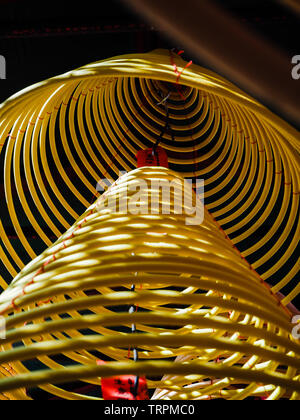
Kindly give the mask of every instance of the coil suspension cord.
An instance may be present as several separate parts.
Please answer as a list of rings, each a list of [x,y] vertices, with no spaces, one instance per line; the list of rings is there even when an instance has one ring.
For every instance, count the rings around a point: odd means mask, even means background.
[[[157,153],[157,149],[160,144],[162,141],[165,134],[170,134],[173,142],[175,141],[175,137],[172,128],[170,124],[170,113],[168,103],[168,99],[169,99],[171,95],[171,91],[164,97],[163,93],[159,90],[158,92],[162,99],[159,103],[156,104],[159,106],[164,105],[165,110],[166,114],[165,119],[165,124],[161,131],[161,132],[153,148],[153,153],[152,151],[153,156],[155,155],[157,159],[158,165],[158,167],[160,163],[159,158],[159,154]]]
[[[136,399],[138,394],[139,384],[140,379],[139,376],[136,376],[135,383],[134,381],[133,394],[134,398]],[[139,355],[138,350],[135,346],[133,349],[133,358],[136,363],[139,361]],[[136,312],[138,308],[135,304],[131,305],[129,310],[129,314],[133,314]],[[135,334],[137,330],[136,329],[136,324],[132,324],[132,333]],[[136,286],[135,284],[131,286],[131,292],[135,292],[136,288]],[[135,276],[137,276],[137,273],[135,273]]]

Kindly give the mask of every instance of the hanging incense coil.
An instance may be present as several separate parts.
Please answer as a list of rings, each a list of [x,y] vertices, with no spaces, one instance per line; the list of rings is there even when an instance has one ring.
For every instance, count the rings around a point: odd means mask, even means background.
[[[9,398],[14,398],[14,389],[42,385],[44,390],[57,396],[70,398],[64,389],[52,384],[74,380],[97,381],[97,376],[102,377],[127,374],[148,375],[148,388],[156,390],[154,398],[188,399],[209,398],[241,399],[249,397],[287,398],[298,399],[300,395],[300,346],[291,336],[290,315],[233,246],[208,213],[204,210],[204,222],[198,225],[187,225],[196,196],[181,214],[177,214],[178,190],[172,187],[168,204],[161,188],[162,183],[183,184],[183,179],[171,170],[159,167],[137,169],[123,176],[52,246],[23,270],[0,297],[0,313],[7,314],[7,339],[3,340],[0,364],[6,369],[12,367],[20,374],[0,380],[0,393]],[[36,372],[24,373],[23,360],[42,363],[45,368]],[[139,362],[128,361],[128,348],[139,347]],[[112,361],[103,366],[97,366],[96,350]],[[68,363],[62,368],[50,356],[61,354]],[[133,303],[139,307],[137,314],[119,310]],[[118,213],[124,195],[129,204],[127,212]],[[153,195],[160,206],[153,214],[149,210]],[[137,333],[132,335],[130,328],[131,323],[136,323]],[[117,212],[110,204],[116,196]],[[136,292],[129,292],[133,281],[136,285]]]
[[[0,175],[4,185],[0,229],[0,255],[2,264],[0,287],[5,288],[24,266],[58,239],[80,216],[94,200],[95,187],[99,179],[108,178],[116,180],[122,170],[130,171],[136,167],[136,155],[139,150],[153,147],[165,124],[165,107],[160,105],[161,97],[169,94],[170,125],[176,141],[172,141],[170,134],[164,135],[163,146],[168,153],[170,168],[189,178],[205,178],[205,199],[208,210],[215,217],[234,243],[265,281],[272,285],[274,293],[281,292],[285,297],[284,304],[295,302],[300,290],[299,281],[299,162],[299,132],[219,75],[195,65],[190,66],[176,54],[161,49],[148,54],[117,57],[89,65],[74,71],[38,84],[16,95],[0,106]]]
[[[117,57],[90,65],[36,85],[16,95],[0,106],[0,170],[3,183],[2,209],[0,224],[0,254],[1,260],[0,289],[4,291],[24,266],[58,241],[69,236],[64,234],[78,220],[95,217],[87,212],[82,219],[81,215],[95,200],[95,188],[99,180],[106,178],[117,180],[121,170],[130,171],[136,167],[136,155],[139,150],[154,147],[165,123],[165,109],[159,104],[165,95],[169,95],[170,125],[176,141],[166,132],[163,139],[163,146],[168,155],[170,168],[185,177],[205,179],[205,198],[206,208],[216,221],[217,229],[243,261],[254,276],[270,285],[270,299],[279,305],[273,316],[286,317],[286,324],[276,324],[272,317],[276,334],[279,326],[288,334],[292,332],[291,315],[286,308],[291,301],[296,305],[299,292],[299,151],[299,132],[226,80],[214,73],[186,62],[172,52],[159,50],[148,54]],[[208,372],[203,365],[200,373],[208,376],[194,387],[206,387],[206,392],[191,395],[186,389],[174,387],[165,379],[162,393],[156,392],[154,397],[184,396],[199,398],[243,398],[245,394],[240,387],[240,376],[236,388],[231,384],[216,393],[207,390],[207,380],[214,387],[215,379],[210,364]],[[56,376],[48,379],[48,385],[40,384],[40,389],[46,388],[49,394],[71,399],[88,398],[52,384],[61,380]],[[0,364],[1,376],[8,377],[27,372],[28,363],[16,362]],[[278,382],[268,377],[259,382],[264,385],[247,395],[278,397],[273,391]],[[50,355],[43,355],[41,361],[36,361],[35,370],[48,366],[54,371],[62,366],[62,356],[57,359]],[[100,372],[91,367],[94,376],[88,381],[100,386],[99,375],[122,373],[120,361],[115,368],[104,366]],[[298,374],[294,365],[286,376],[293,384],[284,383],[285,396],[292,397]],[[19,300],[10,295],[14,282],[1,299],[17,313]],[[253,369],[248,369],[244,384],[257,383],[262,367],[259,363],[253,378]],[[25,391],[3,391],[2,398],[27,398]],[[179,363],[170,368],[163,368],[159,372],[181,374]],[[293,339],[281,343],[283,347],[297,353]],[[77,362],[85,364],[86,360],[77,351],[73,355]],[[139,304],[128,299],[120,297],[120,305]],[[149,384],[152,390],[162,386],[161,379]],[[284,296],[280,306],[274,296],[280,292]],[[222,374],[231,377],[231,373],[224,364]],[[40,300],[34,304],[43,305],[51,296]],[[136,290],[140,298],[148,289]],[[136,316],[143,322],[144,313],[138,312]],[[223,359],[216,357],[215,370]],[[26,292],[37,285],[26,285]],[[137,372],[138,366],[132,367],[125,368]],[[15,292],[24,293],[19,285]],[[226,308],[230,317],[234,310]],[[9,316],[8,329],[13,328]],[[29,372],[28,387],[33,376]],[[109,324],[106,328],[112,331],[114,327]],[[91,356],[84,354],[90,362]],[[65,335],[58,334],[61,340]],[[90,378],[90,372],[84,372]]]

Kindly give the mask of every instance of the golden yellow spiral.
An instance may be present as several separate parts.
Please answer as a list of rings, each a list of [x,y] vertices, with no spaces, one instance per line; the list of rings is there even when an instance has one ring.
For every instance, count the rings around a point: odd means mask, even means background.
[[[169,200],[163,193],[162,182],[183,183],[183,179],[171,170],[159,167],[136,169],[123,176],[52,246],[26,267],[0,297],[0,314],[7,314],[7,337],[2,342],[0,357],[1,372],[12,369],[20,374],[0,380],[0,391],[5,398],[17,397],[21,394],[13,394],[15,389],[40,385],[45,391],[64,398],[86,398],[52,385],[73,380],[82,380],[98,383],[97,377],[113,376],[128,373],[147,375],[149,388],[156,390],[153,398],[170,399],[205,399],[209,398],[242,399],[249,397],[287,398],[300,399],[300,346],[291,336],[291,325],[289,316],[264,283],[228,240],[206,210],[203,224],[187,225],[187,218],[196,199],[180,214],[176,208],[178,201],[178,190],[171,188]],[[118,197],[117,204],[126,196],[132,211],[117,213],[110,205],[111,198]],[[28,374],[21,361],[38,361],[44,368]],[[160,205],[154,215],[149,211],[139,214],[144,203],[150,204],[153,196]],[[139,347],[140,362],[128,362],[128,348]],[[63,355],[65,363],[63,369],[51,356]],[[104,366],[97,366],[96,361],[101,356],[112,362]],[[134,303],[139,307],[139,312],[128,314],[128,307]],[[137,333],[132,335],[130,328],[131,323],[136,323]],[[141,180],[146,181],[146,187],[137,193]],[[129,291],[132,283],[136,284],[136,292]],[[170,212],[166,211],[165,204],[169,204]]]
[[[168,133],[164,137],[163,144],[168,154],[171,168],[186,177],[205,178],[207,207],[246,258],[266,281],[285,296],[284,304],[294,301],[299,292],[299,238],[300,234],[299,213],[299,132],[294,129],[235,86],[214,73],[195,65],[190,66],[177,55],[168,51],[158,50],[148,54],[123,56],[95,63],[36,85],[16,95],[0,106],[0,173],[3,180],[3,194],[0,227],[0,255],[2,264],[0,286],[4,289],[23,267],[61,236],[92,202],[98,180],[107,177],[116,180],[120,170],[130,171],[136,167],[135,155],[138,150],[154,145],[165,123],[165,112],[160,95],[169,94],[170,124],[174,133],[175,142]]]
[[[0,380],[0,398],[28,398],[22,388],[38,386],[49,393],[67,399],[89,398],[71,392],[65,387],[52,384],[82,379],[100,385],[98,377],[127,372],[146,373],[155,398],[246,398],[250,396],[299,399],[299,345],[291,339],[291,315],[285,307],[292,301],[295,305],[300,290],[299,275],[299,180],[299,132],[219,75],[195,65],[190,66],[173,52],[159,50],[148,54],[117,57],[95,63],[36,85],[16,95],[0,106],[0,176],[2,180],[0,231],[0,291],[5,290],[0,299],[1,311],[5,311],[9,332],[0,356]],[[157,215],[151,219],[137,214],[131,223],[117,216],[86,210],[95,199],[95,186],[101,178],[118,179],[120,170],[132,171],[136,166],[135,156],[139,150],[155,144],[166,121],[165,109],[160,103],[168,95],[171,126],[175,139],[168,133],[164,135],[163,146],[168,153],[171,171],[151,168],[160,177],[184,177],[205,179],[206,219],[201,227],[187,226],[179,216]],[[141,347],[142,361],[135,365],[126,360],[128,345]],[[135,314],[117,313],[116,305],[128,307],[134,301],[142,309]],[[136,272],[144,289],[132,293],[118,288],[129,287]],[[133,318],[143,334],[129,335],[119,328],[131,324]],[[95,359],[103,355],[119,362],[95,367]],[[163,234],[167,237],[162,246],[150,246]],[[148,177],[146,169],[132,173],[133,177]],[[279,291],[285,296],[280,306],[275,296]],[[134,248],[150,251],[149,255],[139,255]],[[59,272],[54,282],[50,274],[56,267]],[[106,262],[95,267],[92,262],[100,259]]]

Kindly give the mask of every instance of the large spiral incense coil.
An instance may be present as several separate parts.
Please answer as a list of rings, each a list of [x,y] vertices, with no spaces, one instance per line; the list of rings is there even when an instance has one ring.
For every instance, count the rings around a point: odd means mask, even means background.
[[[0,390],[2,397],[15,398],[14,389],[39,385],[48,392],[64,398],[77,398],[54,384],[80,379],[94,383],[98,376],[104,377],[130,373],[147,375],[149,388],[156,390],[153,398],[172,399],[205,399],[209,398],[242,399],[249,397],[287,398],[300,399],[300,345],[290,338],[291,328],[289,316],[263,281],[233,247],[206,210],[202,224],[186,224],[197,202],[195,196],[179,213],[177,205],[185,188],[176,189],[176,184],[183,185],[183,179],[171,170],[159,167],[144,167],[123,176],[52,246],[23,269],[0,298],[0,313],[11,314],[7,318],[8,336],[3,340],[0,361],[2,374],[14,370],[14,376],[0,380]],[[44,368],[28,374],[21,363],[27,360],[41,364]],[[139,362],[128,361],[128,348],[139,347]],[[96,366],[98,352],[113,361],[104,366]],[[137,313],[119,310],[133,303],[140,308]],[[168,196],[163,195],[163,182],[172,183]],[[64,355],[65,367],[61,368],[57,362],[57,354]],[[123,196],[128,203],[127,212],[120,210]],[[129,326],[136,323],[137,332],[132,335]],[[152,202],[159,203],[154,212],[150,211]],[[136,292],[129,291],[132,283],[136,283]],[[111,199],[116,198],[116,208],[111,207]],[[141,180],[147,184],[140,188]]]
[[[95,186],[100,178],[118,179],[120,170],[130,171],[136,167],[135,155],[138,150],[153,146],[165,124],[165,108],[158,103],[171,92],[169,99],[170,121],[175,141],[167,133],[162,143],[169,156],[170,168],[189,178],[196,177],[205,179],[207,208],[221,225],[234,243],[265,281],[271,285],[275,293],[280,292],[285,296],[284,304],[294,301],[300,291],[299,278],[299,133],[252,98],[216,74],[195,65],[189,66],[178,55],[168,51],[160,50],[148,54],[117,57],[89,65],[75,71],[36,85],[14,96],[0,107],[0,134],[2,191],[0,233],[1,272],[0,285],[4,289],[26,264],[48,247],[68,229],[94,200]]]
[[[31,87],[13,97],[0,106],[0,146],[2,186],[0,232],[0,289],[5,291],[1,298],[3,315],[8,316],[7,329],[18,329],[4,347],[0,370],[2,377],[0,391],[3,398],[28,398],[22,387],[38,386],[50,394],[68,399],[89,398],[69,391],[66,387],[52,385],[63,380],[85,380],[99,386],[99,377],[127,372],[159,374],[160,380],[147,378],[155,398],[210,398],[285,397],[298,398],[298,344],[290,339],[292,315],[287,308],[291,302],[295,304],[299,293],[299,132],[236,87],[213,72],[186,62],[173,52],[159,50],[148,54],[117,57],[90,65]],[[97,215],[85,211],[95,199],[96,184],[105,177],[117,181],[120,171],[132,171],[136,166],[136,152],[155,145],[167,120],[162,100],[168,98],[170,133],[165,133],[161,142],[168,154],[170,168],[184,177],[205,180],[206,223],[211,228],[211,245],[216,251],[220,239],[222,251],[213,261],[208,260],[205,273],[190,273],[183,264],[175,276],[159,271],[161,277],[169,277],[170,283],[140,283],[144,289],[122,295],[112,288],[128,287],[129,275],[117,283],[101,283],[100,290],[81,288],[84,277],[68,283],[68,291],[44,280],[45,295],[36,289],[35,279],[19,276],[20,269],[30,270],[37,255],[43,254],[37,261],[43,261],[48,252],[68,253],[70,241],[75,240],[83,228],[80,221],[87,227]],[[137,345],[143,349],[143,360],[133,366],[126,360],[128,341],[119,327],[132,322],[128,314],[111,313],[110,304],[118,295],[119,306],[135,303],[143,308],[151,292],[156,293],[153,303],[161,308],[148,325],[147,310],[133,314],[140,332],[150,333],[145,344],[143,334],[131,335],[130,347]],[[33,341],[54,340],[72,339],[71,349],[56,348],[58,356],[45,353],[28,355],[35,361],[9,359],[8,346],[31,348]],[[81,350],[72,347],[88,327],[79,320],[88,310],[103,317],[91,329],[102,335],[88,345],[86,336]],[[31,321],[46,326],[45,320],[71,322],[70,315],[75,318],[70,331],[52,330],[33,336],[33,329],[22,339],[20,327],[32,328]],[[229,272],[221,287],[211,270],[220,270],[219,257],[225,267],[224,249],[232,251],[227,261]],[[124,248],[118,264],[135,261],[135,251],[127,252],[136,243],[124,239]],[[163,344],[150,334],[163,326],[166,335],[176,329],[176,336]],[[238,289],[232,293],[234,270],[247,270]],[[167,251],[168,258],[183,245],[183,238],[173,238]],[[95,366],[95,358],[104,356],[119,361],[117,365]],[[190,242],[200,240],[197,227],[184,225]],[[145,224],[144,236],[153,231],[152,222],[158,228],[160,219],[141,222],[137,214],[138,224]],[[209,244],[198,245],[192,252],[190,267],[199,250],[207,257],[212,251],[204,252]],[[183,343],[178,331],[189,333],[189,324],[197,344],[191,340]],[[178,323],[165,313],[177,313],[178,305],[183,306],[179,315],[186,318]],[[77,219],[74,239],[65,233]],[[94,307],[77,306],[84,297]],[[231,348],[217,342],[225,338],[233,342]],[[120,232],[125,228],[117,217],[108,230],[120,223]],[[59,261],[51,261],[40,279]],[[209,282],[200,291],[199,278]],[[47,294],[52,287],[58,287],[57,294]],[[90,355],[94,348],[99,348],[100,355]],[[68,246],[64,251],[60,249],[66,238]],[[102,252],[112,257],[113,248]],[[29,320],[37,310],[39,319]],[[198,350],[182,349],[183,344]],[[82,364],[81,368],[68,366],[76,363]],[[111,271],[100,277],[104,282]],[[29,309],[27,320],[22,308]],[[224,331],[218,321],[227,323]],[[17,375],[27,373],[26,381]],[[107,350],[118,346],[117,353]],[[62,281],[67,273],[68,258]],[[80,283],[78,291],[71,288]],[[176,224],[183,221],[177,215]],[[166,174],[159,168],[160,177]],[[171,235],[163,229],[169,240]],[[250,361],[248,350],[254,357]]]

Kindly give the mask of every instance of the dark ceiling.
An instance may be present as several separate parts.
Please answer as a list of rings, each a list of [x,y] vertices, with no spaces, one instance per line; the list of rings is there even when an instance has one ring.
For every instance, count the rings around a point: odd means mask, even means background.
[[[168,48],[179,47],[184,49],[185,45],[176,45],[176,41],[171,40],[166,33],[162,33],[128,7],[125,0],[113,0],[105,1],[86,0],[79,5],[71,1],[54,0],[45,3],[35,0],[0,0],[0,54],[6,58],[7,66],[7,80],[0,80],[0,102],[21,89],[37,82],[97,60],[120,54],[146,52],[155,48]],[[299,53],[299,21],[289,10],[284,8],[274,0],[219,0],[220,5],[236,16],[240,21],[265,37],[291,57]],[[205,66],[209,67],[207,63],[201,62],[190,53],[188,57]]]

